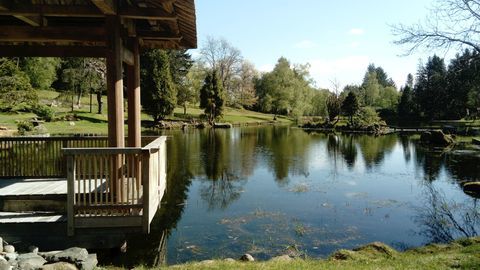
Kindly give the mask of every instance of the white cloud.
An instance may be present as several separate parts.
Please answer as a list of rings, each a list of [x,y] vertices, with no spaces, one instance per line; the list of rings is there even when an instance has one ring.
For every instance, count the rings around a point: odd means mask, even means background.
[[[370,61],[369,56],[357,55],[333,59],[313,59],[307,62],[311,64],[310,73],[319,86],[327,88],[331,86],[331,79],[337,79],[342,85],[354,83],[360,83],[363,75]]]
[[[349,30],[349,34],[354,35],[363,35],[365,33],[364,29],[358,28],[353,28]]]
[[[294,45],[295,48],[304,49],[309,49],[313,48],[317,46],[317,44],[310,40],[302,40]]]

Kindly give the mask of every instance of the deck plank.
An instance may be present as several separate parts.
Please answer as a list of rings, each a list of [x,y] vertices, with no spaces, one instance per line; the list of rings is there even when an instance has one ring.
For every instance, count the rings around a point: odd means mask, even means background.
[[[0,212],[0,224],[24,223],[49,223],[66,222],[66,216],[58,214],[51,213],[29,212],[24,213],[12,212]]]

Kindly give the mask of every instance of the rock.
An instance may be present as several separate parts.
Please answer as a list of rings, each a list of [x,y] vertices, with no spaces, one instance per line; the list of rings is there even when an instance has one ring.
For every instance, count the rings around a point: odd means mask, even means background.
[[[24,253],[26,254],[21,254],[17,257],[18,265],[20,269],[37,269],[39,268],[47,262],[44,258],[37,254],[33,253]]]
[[[71,121],[69,123],[70,126],[75,126],[75,122]]]
[[[5,245],[3,248],[3,252],[8,253],[14,253],[15,251],[15,249],[13,245]]]
[[[480,182],[476,181],[477,182],[467,182],[462,185],[463,191],[467,194],[471,196],[476,198],[480,198]]]
[[[16,260],[18,255],[15,253],[6,253],[4,256],[7,261],[12,262],[10,261],[14,261]]]
[[[236,262],[236,260],[232,258],[225,258],[224,261],[227,262]]]
[[[210,265],[216,262],[213,260],[204,260],[199,262],[201,264],[203,264]]]
[[[98,263],[97,256],[96,254],[88,254],[88,256],[86,260],[80,261],[76,263],[76,266],[81,270],[92,270],[96,267]]]
[[[205,123],[201,122],[197,124],[196,127],[196,128],[201,129],[207,128],[206,127]]]
[[[290,261],[293,259],[288,255],[283,255],[281,256],[274,257],[270,260],[273,261]]]
[[[86,249],[77,247],[73,247],[57,253],[52,256],[52,260],[48,260],[53,262],[57,262],[61,261],[74,263],[82,261],[86,261],[88,258],[88,253]]]
[[[29,246],[28,249],[28,251],[31,253],[37,254],[39,250],[39,248],[35,246],[31,245],[33,246]]]
[[[42,256],[45,259],[50,262],[53,262],[53,256],[63,251],[50,251],[48,252],[38,252],[38,255]]]
[[[48,264],[45,265],[40,269],[45,270],[78,270],[78,269],[75,265],[65,262],[56,262],[58,263]]]
[[[228,123],[214,123],[213,126],[215,128],[224,128],[228,129],[233,127],[232,124]]]
[[[451,135],[447,135],[445,134],[440,130],[432,130],[434,131],[426,132],[422,133],[420,139],[423,142],[429,144],[441,146],[447,146],[451,144],[455,143],[455,141]]]
[[[255,261],[255,260],[253,256],[247,253],[243,255],[242,255],[239,260],[242,261]]]
[[[5,251],[3,249],[3,238],[0,237],[0,252],[1,252]]]
[[[13,268],[7,261],[3,259],[4,260],[0,260],[0,270],[11,270]]]

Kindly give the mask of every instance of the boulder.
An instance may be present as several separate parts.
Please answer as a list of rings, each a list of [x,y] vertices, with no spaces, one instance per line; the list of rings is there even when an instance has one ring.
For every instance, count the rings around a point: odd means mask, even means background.
[[[92,270],[96,267],[98,263],[97,256],[96,254],[88,254],[88,255],[87,259],[81,261],[77,261],[76,266],[81,270]]]
[[[51,260],[47,259],[48,261],[57,262],[62,261],[67,262],[74,263],[82,261],[86,261],[88,258],[88,252],[86,249],[77,247],[73,247],[62,251],[55,254],[51,257]]]
[[[0,252],[1,252],[5,251],[3,249],[3,238],[0,237]]]
[[[14,253],[5,253],[4,257],[7,261],[12,262],[10,261],[15,261],[17,258],[18,254]]]
[[[5,245],[3,248],[3,252],[8,253],[14,253],[15,251],[15,249],[13,245]]]
[[[41,268],[47,261],[42,257],[34,253],[24,253],[26,254],[21,254],[17,257],[18,267],[21,269],[31,269],[33,270]]]
[[[239,260],[242,261],[255,261],[255,260],[253,256],[247,253],[243,255],[242,255]]]
[[[440,146],[447,146],[451,144],[455,143],[455,141],[451,135],[447,135],[445,134],[440,130],[432,130],[434,131],[426,132],[422,133],[420,138],[423,143]]]
[[[13,267],[5,260],[0,260],[0,270],[11,270]]]
[[[464,192],[469,195],[476,198],[480,198],[480,182],[476,181],[474,182],[470,182],[464,183],[462,187]]]
[[[43,265],[42,270],[78,270],[78,268],[74,265],[70,263],[64,262],[58,262],[56,263]]]
[[[34,253],[37,254],[39,250],[39,248],[35,246],[31,245],[33,246],[29,246],[28,249],[28,250],[30,253]]]
[[[50,251],[48,252],[38,252],[38,255],[42,256],[45,259],[50,262],[53,262],[53,256],[63,251]]]

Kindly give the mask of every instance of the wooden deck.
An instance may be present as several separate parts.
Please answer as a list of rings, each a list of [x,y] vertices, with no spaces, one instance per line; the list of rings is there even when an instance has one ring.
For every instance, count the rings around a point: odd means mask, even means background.
[[[160,206],[160,202],[166,189],[166,137],[160,137],[144,147],[108,148],[110,147],[90,148],[65,148],[61,151],[64,155],[66,176],[62,178],[51,178],[47,177],[31,179],[14,177],[0,180],[0,232],[6,225],[25,224],[63,224],[69,236],[73,236],[78,231],[101,229],[114,229],[121,232],[127,230],[149,232],[152,219]]]

